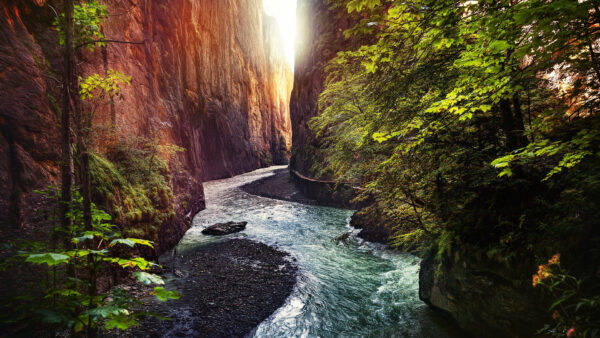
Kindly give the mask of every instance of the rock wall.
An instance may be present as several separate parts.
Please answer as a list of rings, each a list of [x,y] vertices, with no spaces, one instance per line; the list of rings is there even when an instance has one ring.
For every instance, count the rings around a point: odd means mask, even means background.
[[[109,43],[107,47],[81,51],[81,73],[87,75],[113,69],[132,76],[131,85],[124,87],[122,98],[97,109],[95,125],[100,126],[114,121],[119,136],[137,135],[159,139],[162,144],[172,143],[186,149],[178,155],[182,169],[172,180],[177,215],[172,224],[164,224],[160,230],[161,251],[176,243],[189,225],[193,216],[205,206],[201,181],[235,175],[273,163],[286,163],[291,145],[291,129],[288,106],[293,77],[285,58],[276,24],[262,10],[262,0],[164,0],[158,1],[136,0],[103,0],[110,14],[103,27],[105,38],[136,43]],[[60,77],[61,61],[56,32],[51,29],[55,8],[61,8],[60,0],[6,0],[0,3],[0,179],[0,237],[4,238],[39,224],[33,211],[39,208],[40,199],[31,190],[58,183],[60,154],[59,139],[59,111],[56,98],[60,98]],[[95,148],[102,150],[101,141]]]
[[[129,41],[144,41],[142,45],[110,43],[105,51],[99,50],[89,58],[98,62],[93,69],[104,67],[112,68],[133,76],[132,85],[128,87],[123,101],[119,102],[116,115],[117,124],[137,133],[158,132],[163,128],[167,130],[167,138],[187,149],[189,167],[193,168],[195,177],[206,180],[228,177],[255,169],[271,161],[281,164],[286,162],[285,153],[291,146],[291,129],[288,104],[293,78],[282,49],[278,29],[273,19],[264,14],[261,0],[219,0],[133,1],[105,0],[110,13],[118,13],[105,21],[105,34],[108,38]]]
[[[545,310],[549,306],[541,302],[540,290],[536,290],[528,283],[519,282],[525,280],[530,281],[530,272],[535,268],[523,269],[526,273],[522,276],[517,275],[519,270],[514,264],[510,269],[503,265],[484,259],[478,261],[470,257],[464,257],[457,255],[452,258],[446,257],[443,264],[435,262],[434,255],[430,254],[422,260],[419,275],[419,298],[429,305],[445,313],[451,318],[455,320],[460,327],[475,337],[532,337],[543,325],[547,320]]]
[[[54,108],[58,94],[57,76],[50,71],[50,60],[57,61],[58,48],[53,52],[42,49],[41,45],[57,42],[55,38],[38,35],[41,26],[51,25],[51,18],[46,17],[34,3],[21,3],[17,1],[0,3],[0,193],[0,237],[5,239],[24,231],[30,232],[40,221],[33,211],[39,208],[42,200],[39,196],[30,192],[35,188],[42,188],[49,184],[56,185],[59,172],[60,149],[58,111]]]
[[[343,37],[343,31],[351,25],[352,21],[348,18],[343,9],[330,9],[325,0],[298,0],[297,7],[297,28],[294,79],[294,84],[290,102],[290,112],[292,123],[292,156],[290,162],[291,169],[296,170],[303,175],[314,177],[311,167],[318,156],[319,142],[312,134],[308,126],[310,119],[318,114],[318,98],[324,87],[324,83],[326,78],[325,67],[328,61],[334,57],[338,51],[344,50],[351,44]]]

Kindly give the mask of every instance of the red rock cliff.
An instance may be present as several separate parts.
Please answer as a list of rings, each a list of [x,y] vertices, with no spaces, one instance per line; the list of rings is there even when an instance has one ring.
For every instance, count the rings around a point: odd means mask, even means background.
[[[117,124],[139,133],[145,133],[155,123],[171,124],[169,134],[176,143],[186,148],[190,168],[194,170],[195,176],[204,180],[227,177],[258,168],[267,158],[279,163],[286,161],[283,154],[291,145],[288,103],[291,88],[292,74],[279,47],[280,43],[276,26],[263,12],[261,0],[219,0],[133,1],[106,0],[110,13],[117,13],[105,23],[105,35],[111,38],[130,41],[144,41],[143,45],[108,44],[106,66],[133,75],[133,81],[117,111]],[[102,60],[102,52],[98,51],[93,60]]]
[[[95,53],[83,51],[81,71],[86,74],[114,69],[132,76],[132,84],[124,88],[123,99],[99,110],[96,115],[97,125],[114,120],[120,135],[156,135],[163,143],[173,143],[186,149],[179,155],[183,172],[172,180],[177,216],[173,223],[163,226],[170,234],[163,247],[173,244],[188,226],[194,214],[205,206],[201,181],[231,176],[271,163],[285,163],[291,144],[291,129],[288,106],[292,83],[292,73],[285,59],[274,20],[264,14],[261,0],[172,0],[168,1],[118,0],[104,0],[110,14],[102,28],[107,39],[142,42],[138,44],[111,43],[105,48],[97,48]],[[60,57],[56,34],[50,28],[54,13],[51,7],[60,8],[60,0],[43,2],[39,0],[8,0],[0,2],[0,179],[0,235],[30,226],[37,222],[31,210],[37,208],[39,200],[31,190],[58,182],[59,140],[58,114],[55,97],[59,97],[59,84],[53,70],[60,69]],[[185,205],[178,205],[183,195],[187,195]]]

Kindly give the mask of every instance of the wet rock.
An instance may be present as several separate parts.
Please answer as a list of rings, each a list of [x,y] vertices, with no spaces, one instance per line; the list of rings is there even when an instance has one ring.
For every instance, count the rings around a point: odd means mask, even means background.
[[[346,246],[350,245],[349,244],[349,241],[351,237],[352,233],[351,232],[347,232],[337,237],[332,239],[332,242],[345,245]]]
[[[241,231],[245,229],[247,222],[229,222],[225,223],[218,223],[208,227],[201,231],[203,234],[207,235],[220,236],[229,234]]]
[[[534,337],[536,331],[542,327],[546,319],[545,312],[538,310],[548,308],[541,301],[542,297],[531,286],[529,282],[529,269],[524,273],[527,283],[522,283],[515,269],[508,269],[503,265],[485,259],[477,260],[467,257],[461,257],[457,254],[453,257],[443,257],[443,264],[435,261],[435,253],[430,253],[422,260],[419,275],[419,296],[421,300],[455,320],[460,327],[475,337]]]
[[[312,205],[317,204],[317,201],[307,198],[296,186],[291,179],[289,169],[286,168],[274,171],[274,175],[243,185],[240,189],[251,194],[276,199],[295,202]]]
[[[351,216],[350,225],[353,227],[361,230],[358,236],[363,239],[372,242],[386,244],[392,235],[392,225],[390,221],[386,219],[382,213],[376,211],[375,209],[367,207],[356,212]]]

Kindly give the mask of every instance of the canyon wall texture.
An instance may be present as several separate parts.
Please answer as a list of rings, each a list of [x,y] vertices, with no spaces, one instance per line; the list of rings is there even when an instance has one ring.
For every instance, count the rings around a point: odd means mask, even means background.
[[[261,0],[185,0],[157,1],[135,0],[103,0],[110,14],[102,27],[106,39],[132,43],[112,43],[92,51],[80,49],[80,75],[85,76],[114,69],[132,77],[131,85],[124,86],[121,97],[97,108],[95,122],[98,135],[111,124],[119,138],[141,136],[164,145],[174,144],[185,149],[177,153],[178,165],[170,179],[174,197],[175,216],[159,228],[159,252],[175,244],[189,226],[192,217],[205,206],[201,181],[232,176],[273,163],[286,164],[291,144],[291,128],[288,107],[293,78],[281,46],[278,28],[273,19],[264,14]],[[0,180],[0,238],[38,225],[40,221],[33,211],[41,208],[42,199],[32,191],[58,182],[60,154],[59,108],[61,59],[57,33],[51,28],[55,9],[61,8],[61,1],[27,0],[7,0],[0,3]],[[96,151],[103,151],[102,137],[97,137]]]
[[[294,83],[290,101],[290,112],[292,123],[292,156],[290,162],[290,168],[305,176],[314,177],[314,173],[311,168],[318,158],[319,141],[313,135],[308,126],[310,119],[318,114],[318,98],[324,87],[326,76],[325,68],[327,64],[338,52],[346,49],[351,43],[343,37],[343,31],[351,26],[352,21],[345,14],[344,9],[331,9],[325,0],[298,0],[297,7],[297,28],[294,79]]]
[[[433,253],[426,256],[421,263],[419,275],[419,298],[432,307],[442,311],[455,320],[461,328],[476,337],[530,337],[535,336],[537,331],[546,322],[545,312],[539,310],[547,308],[547,304],[543,304],[540,290],[533,289],[529,283],[523,284],[523,275],[529,276],[531,269],[508,268],[504,265],[484,258],[475,259],[467,256],[443,257],[444,264],[436,263]],[[526,271],[519,276],[519,270]]]
[[[117,125],[125,126],[132,132],[144,133],[165,128],[175,143],[187,149],[189,167],[195,171],[193,176],[206,180],[233,176],[260,167],[262,162],[285,163],[285,151],[291,146],[291,139],[288,105],[293,76],[286,61],[277,27],[273,19],[264,14],[261,0],[220,0],[132,1],[105,0],[112,15],[104,24],[107,38],[130,41],[143,41],[142,45],[111,43],[104,51],[98,50],[90,59],[99,61],[95,69],[105,66],[133,76],[132,85],[126,88],[124,98],[117,109]]]

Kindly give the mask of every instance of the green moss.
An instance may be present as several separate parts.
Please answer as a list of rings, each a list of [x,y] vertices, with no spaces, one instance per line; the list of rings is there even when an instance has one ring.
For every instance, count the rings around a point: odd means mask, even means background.
[[[157,240],[157,230],[159,226],[175,216],[174,203],[174,196],[169,183],[170,179],[170,174],[167,162],[156,155],[157,149],[140,147],[140,144],[122,143],[111,149],[106,155],[92,154],[90,160],[90,170],[94,199],[111,212],[114,218],[128,234],[153,240]]]
[[[271,165],[272,165],[272,159],[270,155],[270,154],[265,151],[260,151],[259,153],[258,151],[259,160],[260,158],[261,167],[267,167]]]

